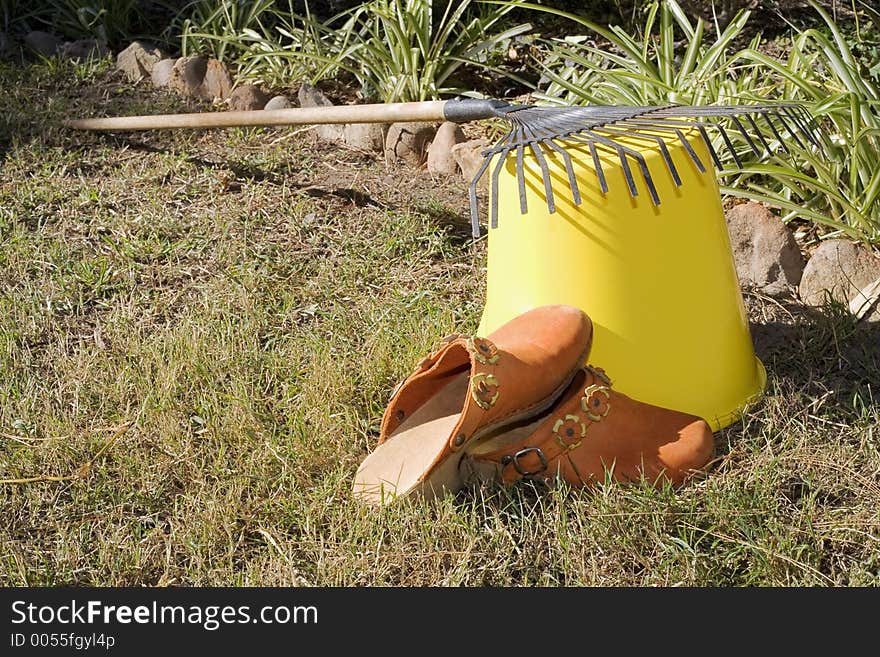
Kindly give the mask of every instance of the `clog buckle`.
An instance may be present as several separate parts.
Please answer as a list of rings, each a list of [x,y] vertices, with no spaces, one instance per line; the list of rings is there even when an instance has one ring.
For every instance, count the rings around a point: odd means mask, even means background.
[[[524,477],[533,476],[541,473],[547,470],[548,466],[548,462],[546,457],[541,449],[537,447],[526,447],[511,455],[505,456],[502,460],[503,465],[512,464],[517,473]],[[519,459],[530,453],[535,453],[540,462],[541,466],[540,470],[529,471],[524,469],[519,463]]]

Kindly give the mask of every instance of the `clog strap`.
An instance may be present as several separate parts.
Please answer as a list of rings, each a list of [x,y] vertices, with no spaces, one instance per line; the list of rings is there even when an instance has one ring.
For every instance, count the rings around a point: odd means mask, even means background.
[[[429,370],[439,359],[451,345],[461,339],[466,339],[466,337],[458,333],[452,333],[442,338],[435,343],[429,352],[417,365],[413,374]]]
[[[470,386],[461,421],[450,438],[449,448],[454,451],[460,449],[476,428],[481,424],[486,413],[490,412],[500,395],[500,385],[494,369],[500,358],[497,347],[487,339],[476,336],[468,336],[455,333],[441,339],[417,365],[414,371],[396,386],[383,416],[379,442],[383,442],[406,418],[428,398],[431,378],[450,369],[450,358],[454,363],[453,367],[469,363],[470,375],[469,380]],[[461,348],[461,357],[448,354],[453,347]],[[406,409],[401,408],[401,399],[408,397]],[[465,352],[467,361],[463,360]]]
[[[449,453],[461,450],[477,432],[496,416],[501,406],[496,405],[502,395],[502,383],[499,368],[502,358],[496,345],[490,340],[477,336],[459,336],[455,344],[462,344],[468,354],[469,362],[468,393],[465,398],[459,421],[450,435],[447,446]]]
[[[558,468],[558,459],[578,449],[588,437],[588,431],[591,426],[604,420],[611,412],[611,382],[602,369],[586,366],[577,375],[563,397],[563,401],[538,428],[532,435],[495,451],[471,454],[471,458],[477,466],[493,464],[503,483],[508,484],[523,478],[551,479]]]

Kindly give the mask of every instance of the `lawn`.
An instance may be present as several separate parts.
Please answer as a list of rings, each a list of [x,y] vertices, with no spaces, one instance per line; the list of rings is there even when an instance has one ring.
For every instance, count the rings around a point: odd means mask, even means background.
[[[64,130],[60,120],[80,115],[194,110],[178,98],[125,83],[109,63],[78,65],[56,61],[24,67],[0,63],[0,391],[0,585],[721,585],[879,585],[880,572],[880,327],[856,323],[835,304],[813,312],[796,303],[746,294],[757,353],[769,371],[768,395],[737,425],[716,434],[717,457],[709,474],[677,491],[610,483],[585,491],[525,484],[509,489],[485,485],[436,502],[409,500],[379,511],[360,506],[349,494],[355,468],[375,444],[381,414],[392,389],[440,335],[476,330],[484,295],[485,241],[470,240],[465,182],[392,168],[363,153],[321,143],[296,129],[89,135]]]

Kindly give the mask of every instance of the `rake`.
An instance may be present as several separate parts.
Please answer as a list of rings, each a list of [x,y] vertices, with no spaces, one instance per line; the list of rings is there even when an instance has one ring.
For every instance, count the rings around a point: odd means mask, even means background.
[[[550,107],[512,104],[499,100],[451,99],[453,100],[286,109],[81,119],[66,122],[69,127],[98,131],[323,124],[446,121],[459,123],[501,117],[512,125],[510,131],[483,154],[484,161],[469,185],[470,214],[474,237],[480,236],[477,186],[492,164],[490,192],[490,228],[497,227],[498,176],[509,155],[514,155],[521,214],[528,212],[523,160],[531,154],[541,170],[548,212],[555,213],[554,193],[547,158],[561,158],[567,175],[571,201],[580,206],[582,198],[569,152],[562,146],[573,145],[588,150],[602,194],[608,193],[608,182],[598,152],[616,153],[631,197],[639,196],[633,166],[637,168],[654,206],[661,202],[649,167],[642,153],[631,145],[634,141],[657,147],[668,172],[676,186],[683,184],[663,136],[679,141],[698,170],[705,173],[707,167],[685,137],[688,131],[696,129],[706,146],[715,167],[722,169],[721,157],[713,145],[709,131],[716,132],[738,168],[743,164],[729,132],[741,135],[748,148],[758,156],[773,154],[772,141],[786,153],[790,152],[785,140],[823,152],[821,134],[813,117],[799,104],[787,103],[717,106],[588,106]]]

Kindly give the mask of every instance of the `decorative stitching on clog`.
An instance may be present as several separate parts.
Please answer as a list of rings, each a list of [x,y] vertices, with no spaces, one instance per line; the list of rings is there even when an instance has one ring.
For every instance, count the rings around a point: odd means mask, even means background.
[[[585,370],[607,385],[603,385],[594,383],[586,387],[580,401],[580,405],[586,415],[584,419],[575,414],[567,414],[557,419],[551,430],[552,437],[564,451],[551,459],[555,462],[565,454],[580,480],[585,481],[571,458],[571,453],[582,444],[591,425],[601,421],[611,412],[610,391],[611,380],[602,369],[584,365]],[[509,454],[501,457],[499,464],[502,477],[504,477],[505,468],[512,464],[512,458]],[[518,451],[540,449],[537,447],[527,446]],[[527,476],[516,470],[520,476]]]
[[[606,386],[610,387],[614,385],[613,384],[610,378],[607,374],[603,368],[587,365],[583,367],[588,372],[592,373],[595,378],[600,381]]]
[[[567,414],[562,418],[558,419],[554,425],[552,431],[557,442],[563,449],[572,450],[580,446],[587,431],[587,424],[583,422],[579,416],[571,414]]]
[[[610,389],[606,386],[594,384],[584,389],[584,395],[581,399],[581,407],[589,419],[593,422],[598,422],[608,415],[611,409],[610,396]]]
[[[491,374],[482,373],[478,373],[473,375],[471,382],[471,394],[473,399],[478,406],[484,410],[488,410],[494,406],[498,399],[500,394],[499,392],[500,384],[495,376]]]
[[[467,339],[466,347],[472,356],[481,363],[495,365],[499,360],[499,353],[496,345],[487,339],[474,336]]]

